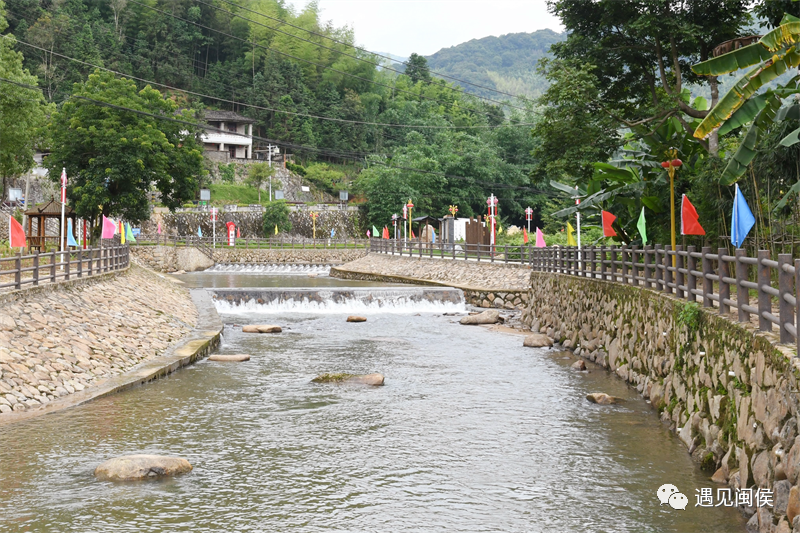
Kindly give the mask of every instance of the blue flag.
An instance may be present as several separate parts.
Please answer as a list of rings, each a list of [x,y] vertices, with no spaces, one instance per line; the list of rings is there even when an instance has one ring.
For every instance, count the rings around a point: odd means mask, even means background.
[[[198,232],[197,230],[198,237],[202,238],[202,232],[200,226],[198,226]]]
[[[747,235],[755,223],[755,219],[744,197],[739,189],[738,184],[736,184],[731,227],[731,240],[736,248],[740,248]]]
[[[436,243],[436,235],[435,230],[432,229],[432,243]]]
[[[335,229],[331,229],[331,238],[334,238],[335,236]]]
[[[77,247],[79,246],[75,239],[73,235],[73,223],[72,219],[67,219],[68,224],[67,235],[67,246],[73,246]]]

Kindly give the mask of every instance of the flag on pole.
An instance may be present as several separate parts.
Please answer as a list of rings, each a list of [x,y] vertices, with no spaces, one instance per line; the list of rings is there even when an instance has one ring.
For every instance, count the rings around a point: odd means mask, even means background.
[[[372,230],[372,237],[373,235],[376,239],[378,237],[379,233],[378,229],[373,225]]]
[[[330,238],[334,238],[335,236],[335,228],[332,228],[331,231]]]
[[[237,226],[236,232],[236,236],[237,238],[241,238],[240,232],[240,228]]]
[[[371,237],[371,233],[369,229],[368,229],[366,233],[367,238],[370,238]]]
[[[23,227],[13,216],[9,215],[10,244],[10,248],[22,248],[26,247],[26,239]]]
[[[276,223],[274,231],[275,235],[277,235],[279,231],[278,232],[278,227]]]
[[[574,229],[568,221],[567,224],[567,244],[570,246],[577,246],[577,242],[574,235],[575,230]]]
[[[202,227],[198,226],[198,232],[197,230],[198,237],[202,238],[203,235],[202,234],[201,228]]]
[[[382,235],[383,239],[390,239],[389,231],[387,226],[385,226],[383,230]]]
[[[109,239],[113,238],[116,229],[116,225],[114,222],[103,215],[102,218],[102,228],[101,239]]]
[[[412,239],[416,239],[416,237],[413,231],[413,228],[411,231],[411,237]]]
[[[157,233],[159,234],[163,233],[162,232],[161,222],[160,221],[158,222]]]
[[[695,208],[686,195],[683,193],[681,207],[681,235],[705,235],[705,232],[699,222],[699,216]]]
[[[528,234],[526,228],[523,228],[523,241],[526,245],[529,241],[529,239]]]
[[[601,212],[603,231],[604,237],[612,237],[617,236],[616,231],[612,227],[613,222],[616,220],[616,216],[615,216],[609,212],[602,210]]]
[[[126,234],[124,228],[124,223],[120,220],[119,225],[120,243],[125,245],[126,239]]]
[[[645,208],[642,207],[641,213],[637,223],[637,228],[642,238],[643,245],[646,245],[647,241],[646,226],[645,212]]]
[[[67,232],[67,246],[73,246],[77,247],[79,246],[74,237],[73,232],[73,222],[71,218],[67,220],[68,227]]]
[[[740,191],[738,184],[736,184],[734,202],[732,215],[731,234],[731,240],[735,247],[739,248],[744,241],[747,235],[755,223],[755,219],[744,197]]]
[[[432,243],[436,243],[436,235],[435,230],[432,229],[431,231],[432,237]]]
[[[546,245],[542,231],[537,227],[536,230],[536,238],[535,247],[539,248],[543,248],[547,246]]]
[[[130,224],[126,224],[125,234],[126,236],[126,241],[135,242],[136,242],[136,240],[132,232],[132,230]]]
[[[61,203],[64,204],[66,203],[66,194],[67,180],[67,176],[65,168],[62,168],[61,181]]]

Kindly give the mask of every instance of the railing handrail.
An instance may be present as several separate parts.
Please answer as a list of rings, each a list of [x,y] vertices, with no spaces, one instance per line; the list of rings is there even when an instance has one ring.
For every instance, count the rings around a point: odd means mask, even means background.
[[[27,285],[37,286],[42,282],[53,283],[78,278],[83,278],[127,268],[129,264],[129,246],[121,244],[113,244],[96,247],[80,248],[62,251],[56,250],[44,253],[36,251],[32,254],[22,255],[21,249],[16,255],[0,258],[0,290],[7,289],[18,290]],[[13,281],[6,281],[5,277],[13,277]],[[10,264],[13,268],[5,268]]]
[[[800,259],[795,259],[789,254],[779,254],[776,262],[767,250],[759,250],[756,258],[747,257],[744,250],[738,249],[733,256],[724,248],[717,249],[675,246],[649,245],[644,247],[632,246],[554,246],[539,248],[529,245],[498,245],[409,241],[389,239],[371,239],[369,252],[457,260],[525,265],[533,270],[616,282],[663,292],[691,302],[702,302],[703,307],[718,307],[719,315],[727,315],[735,308],[739,322],[749,322],[753,314],[757,317],[760,331],[772,331],[773,323],[779,326],[780,343],[794,343],[800,356],[800,305]],[[750,305],[750,290],[756,290],[757,305]],[[731,287],[736,291],[735,299],[731,297]]]

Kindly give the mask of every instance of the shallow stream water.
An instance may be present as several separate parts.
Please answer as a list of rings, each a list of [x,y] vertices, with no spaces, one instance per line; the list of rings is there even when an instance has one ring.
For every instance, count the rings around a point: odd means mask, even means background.
[[[743,520],[734,509],[695,507],[695,489],[714,486],[693,464],[681,443],[659,421],[652,408],[618,378],[592,365],[586,374],[568,368],[577,359],[563,351],[522,348],[522,337],[457,324],[457,317],[415,312],[367,313],[367,323],[346,323],[347,308],[340,313],[275,313],[265,309],[223,315],[226,326],[220,352],[252,354],[249,362],[232,364],[203,361],[156,382],[59,413],[0,428],[0,531],[46,532],[423,531],[626,532],[744,532]],[[91,473],[98,464],[112,457],[136,452],[185,456],[195,467],[191,473],[171,479],[134,483],[97,482]],[[387,383],[382,387],[311,384],[310,379],[322,372],[383,373]],[[685,512],[660,505],[655,492],[664,483],[674,484],[690,498]],[[275,323],[285,327],[280,335],[247,335],[232,324]],[[620,407],[588,404],[584,395],[598,390],[627,399]],[[198,284],[228,286],[208,274],[184,277]],[[285,277],[278,281],[293,287],[315,278]],[[328,285],[345,284],[325,277],[313,281]]]

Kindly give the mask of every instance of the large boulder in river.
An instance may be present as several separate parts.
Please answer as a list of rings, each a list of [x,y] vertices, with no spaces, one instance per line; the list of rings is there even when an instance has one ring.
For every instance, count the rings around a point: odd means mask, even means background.
[[[357,323],[361,322],[365,322],[367,321],[367,317],[357,316],[348,316],[346,321],[349,322]]]
[[[384,385],[385,378],[382,374],[376,373],[363,375],[359,375],[344,373],[325,373],[327,374],[322,374],[312,379],[312,383],[348,383],[369,385],[376,386],[380,386]]]
[[[244,333],[280,333],[283,329],[279,326],[275,325],[246,325],[241,328]]]
[[[545,334],[536,333],[526,336],[523,342],[523,346],[528,347],[550,347],[553,345],[553,341]]]
[[[460,324],[465,325],[473,325],[494,324],[500,321],[499,311],[493,310],[488,310],[477,314],[464,317],[460,320]]]
[[[250,360],[250,355],[246,354],[214,354],[208,357],[209,361],[232,362],[241,362]]]
[[[590,402],[602,405],[607,405],[619,403],[625,400],[616,397],[603,393],[589,393],[586,397]]]
[[[175,475],[191,471],[193,467],[186,459],[175,457],[151,455],[129,455],[108,460],[97,467],[94,472],[97,479],[103,481],[130,481],[148,479],[159,477]]]

